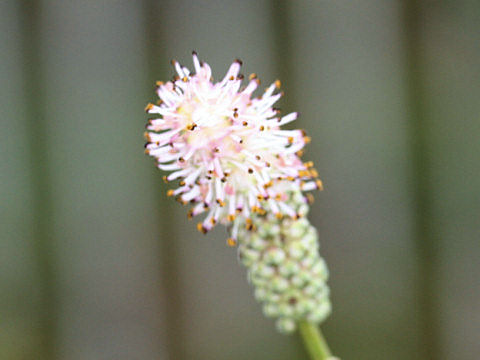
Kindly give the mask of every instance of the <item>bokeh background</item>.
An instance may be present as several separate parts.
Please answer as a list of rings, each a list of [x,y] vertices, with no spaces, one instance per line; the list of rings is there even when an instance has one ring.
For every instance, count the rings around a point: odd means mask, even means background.
[[[256,71],[265,86],[280,77],[286,95],[280,106],[285,112],[300,110],[301,117],[297,124],[313,137],[304,158],[315,161],[326,189],[317,195],[310,219],[319,229],[323,255],[330,266],[333,313],[323,327],[335,353],[344,360],[477,360],[480,349],[480,3],[475,0],[435,0],[199,1],[105,1],[3,0],[0,5],[0,360],[163,359],[167,360],[256,359],[307,359],[298,337],[277,334],[272,321],[264,318],[233,250],[225,245],[225,230],[220,228],[205,237],[197,232],[180,205],[166,198],[160,170],[143,153],[144,106],[155,99],[154,82],[172,77],[171,58],[190,66],[192,49],[212,66],[217,79],[236,57],[243,59],[245,76]]]

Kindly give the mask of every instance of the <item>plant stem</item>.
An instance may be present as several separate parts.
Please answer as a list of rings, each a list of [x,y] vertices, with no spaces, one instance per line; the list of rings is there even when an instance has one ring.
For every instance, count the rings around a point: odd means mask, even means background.
[[[298,324],[300,333],[304,343],[312,360],[325,360],[333,356],[324,337],[317,325],[304,321],[303,321]]]

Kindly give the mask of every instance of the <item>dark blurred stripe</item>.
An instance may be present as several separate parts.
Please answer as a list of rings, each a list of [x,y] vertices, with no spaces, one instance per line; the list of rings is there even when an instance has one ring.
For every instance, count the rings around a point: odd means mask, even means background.
[[[161,179],[164,174],[156,168],[154,172],[155,181],[158,185],[155,190],[160,213],[165,215],[158,219],[159,229],[162,235],[160,241],[160,261],[161,265],[160,276],[162,280],[161,284],[165,307],[164,312],[166,321],[161,325],[168,359],[173,360],[179,360],[186,359],[185,348],[185,330],[183,326],[182,315],[183,304],[179,278],[183,272],[180,270],[179,257],[180,259],[179,248],[175,240],[178,235],[175,229],[177,222],[172,218],[174,202],[166,196],[167,186]],[[155,102],[157,97],[154,90],[156,80],[166,81],[172,72],[169,65],[160,61],[165,39],[161,34],[162,27],[160,23],[162,19],[162,2],[155,0],[144,0],[144,19],[146,32],[145,36],[147,60],[148,86],[151,86],[151,98],[145,99],[145,103],[150,102]],[[152,168],[154,164],[152,159]]]
[[[405,76],[406,82],[409,129],[410,154],[412,163],[412,190],[414,194],[414,216],[415,238],[418,260],[417,294],[419,307],[417,312],[420,319],[422,339],[421,348],[423,352],[421,358],[426,360],[441,359],[440,337],[440,325],[438,317],[438,285],[435,274],[438,269],[438,251],[439,243],[435,235],[433,227],[433,209],[431,184],[433,180],[431,173],[431,160],[428,140],[429,136],[428,117],[426,102],[424,49],[422,41],[425,23],[424,2],[420,0],[408,0],[400,2],[403,7],[404,50],[406,62]]]
[[[295,59],[292,53],[294,50],[292,28],[292,20],[291,5],[290,0],[278,0],[280,1],[270,0],[273,29],[272,30],[274,38],[275,64],[275,76],[282,81],[282,90],[285,91],[285,95],[280,101],[283,115],[293,111],[298,111],[294,88],[293,84],[294,80],[293,76],[294,72],[294,63]],[[295,127],[298,127],[299,122],[295,122]]]
[[[24,90],[27,106],[26,111],[30,158],[30,165],[33,193],[32,206],[34,214],[33,227],[35,256],[37,263],[37,275],[41,282],[41,300],[37,313],[40,318],[40,327],[39,334],[41,341],[41,348],[35,356],[39,359],[56,359],[57,314],[58,300],[55,277],[55,260],[52,218],[53,211],[52,207],[51,170],[49,166],[47,136],[44,102],[44,75],[42,71],[42,46],[40,38],[40,14],[42,7],[42,1],[21,1],[22,49],[24,60]]]

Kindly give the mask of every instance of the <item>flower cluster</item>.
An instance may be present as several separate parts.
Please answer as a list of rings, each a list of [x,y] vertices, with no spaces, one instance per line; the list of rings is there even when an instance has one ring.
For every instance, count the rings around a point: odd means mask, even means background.
[[[328,278],[328,270],[324,261],[319,254],[319,248],[316,229],[303,217],[297,220],[291,219],[280,219],[268,214],[254,216],[251,221],[257,230],[251,231],[242,228],[239,234],[239,257],[248,270],[249,281],[255,288],[255,298],[263,304],[263,311],[266,316],[276,318],[277,329],[283,333],[289,333],[295,330],[297,322],[304,320],[313,323],[320,323],[330,314],[331,308],[329,297],[329,289],[326,282]],[[289,205],[305,217],[310,207],[304,202],[304,198],[298,191],[290,193]]]
[[[302,130],[285,130],[280,127],[297,119],[297,112],[282,116],[279,110],[272,106],[281,97],[279,80],[269,86],[260,97],[252,97],[260,82],[255,74],[250,75],[248,83],[242,87],[241,60],[234,61],[221,81],[213,83],[211,70],[208,64],[200,62],[197,55],[193,53],[194,74],[177,62],[173,61],[177,74],[171,82],[158,82],[157,92],[160,99],[156,105],[148,103],[146,112],[156,116],[148,121],[146,135],[147,141],[145,152],[155,158],[160,169],[171,172],[163,178],[168,182],[179,180],[178,188],[168,190],[168,195],[175,196],[182,204],[193,203],[189,213],[189,218],[206,212],[204,220],[198,224],[198,229],[205,233],[218,223],[230,225],[231,231],[230,245],[236,245],[239,226],[256,214],[261,215],[268,211],[278,218],[287,217],[295,219],[301,215],[288,203],[288,193],[296,190],[305,191],[321,188],[321,183],[311,162],[302,162],[300,158],[303,148],[309,139]]]

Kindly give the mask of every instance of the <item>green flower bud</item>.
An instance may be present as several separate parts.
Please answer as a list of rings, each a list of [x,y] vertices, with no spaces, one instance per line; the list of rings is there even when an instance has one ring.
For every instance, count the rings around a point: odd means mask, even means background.
[[[276,303],[270,302],[268,303],[266,303],[263,308],[264,315],[267,317],[276,317],[280,315],[280,311],[279,307]]]
[[[327,301],[322,303],[312,311],[306,316],[307,320],[314,323],[318,323],[323,321],[329,314],[331,310],[331,305],[329,301]]]
[[[264,252],[264,258],[263,256],[264,261],[268,264],[274,265],[278,265],[282,263],[285,259],[286,257],[285,252],[281,249],[277,247],[274,247],[269,249]]]
[[[279,274],[287,278],[297,273],[300,269],[298,262],[288,258],[280,264],[278,268],[279,270]]]
[[[265,301],[268,297],[268,291],[262,287],[257,287],[255,290],[254,295],[256,300],[261,302]]]
[[[241,255],[240,257],[243,264],[248,267],[250,266],[259,260],[261,254],[259,252],[249,248],[243,247],[245,248],[240,250]]]
[[[249,246],[254,250],[260,251],[264,250],[267,245],[268,245],[268,241],[265,240],[256,234],[254,234],[249,242]]]
[[[287,245],[287,252],[289,256],[293,259],[298,261],[299,260],[303,259],[305,256],[305,252],[303,246],[299,243],[301,242],[295,241],[297,242],[292,242],[291,244]]]
[[[287,334],[291,333],[296,330],[296,325],[295,321],[289,318],[279,318],[276,322],[276,327],[279,332]]]
[[[282,277],[275,277],[270,284],[272,290],[276,292],[282,292],[288,289],[289,285],[290,285],[288,280]]]

